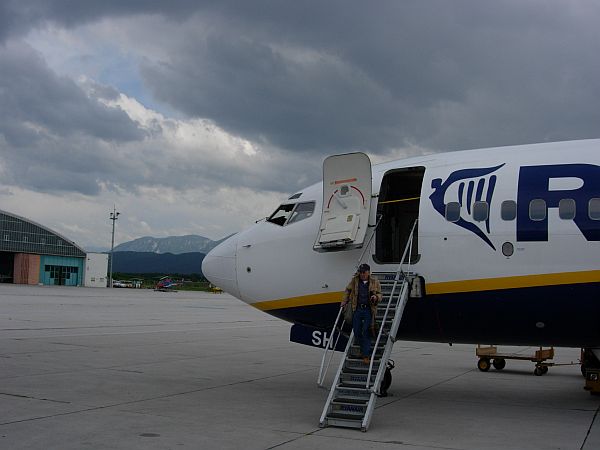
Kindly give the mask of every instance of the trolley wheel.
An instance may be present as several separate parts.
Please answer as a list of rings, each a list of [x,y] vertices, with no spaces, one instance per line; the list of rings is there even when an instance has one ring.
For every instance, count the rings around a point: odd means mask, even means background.
[[[392,379],[391,369],[386,367],[386,371],[385,371],[383,380],[381,384],[380,391],[380,397],[385,397],[388,395],[387,391],[391,385]]]
[[[491,363],[490,365],[490,360],[487,358],[480,358],[477,364],[477,366],[480,371],[486,372],[490,369]]]
[[[493,361],[493,365],[496,370],[501,370],[505,368],[506,364],[506,360],[501,358],[499,359],[494,359]]]
[[[544,372],[542,367],[540,366],[536,366],[534,370],[534,375],[538,376],[542,376],[545,372]]]
[[[548,373],[549,368],[547,367],[549,366],[541,366],[542,370],[543,373],[541,374],[545,374]]]
[[[591,369],[600,368],[600,362],[591,349],[587,348],[583,348],[581,352],[581,359],[580,357],[581,365],[581,372],[584,377],[586,377],[586,373],[587,369]]]

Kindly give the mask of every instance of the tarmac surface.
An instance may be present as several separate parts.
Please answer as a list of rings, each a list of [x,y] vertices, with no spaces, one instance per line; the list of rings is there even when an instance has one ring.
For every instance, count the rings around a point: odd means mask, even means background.
[[[163,293],[143,290],[43,287],[0,285],[0,449],[221,449],[306,449],[600,449],[600,399],[583,391],[584,380],[578,366],[555,367],[542,377],[533,376],[531,362],[508,361],[505,370],[483,373],[477,370],[474,346],[405,342],[396,342],[392,358],[396,361],[389,398],[379,398],[369,432],[317,426],[328,391],[315,386],[321,350],[288,342],[290,325],[252,308],[227,295],[191,292]],[[579,349],[557,349],[555,362],[578,360]],[[501,349],[532,353],[532,348]]]

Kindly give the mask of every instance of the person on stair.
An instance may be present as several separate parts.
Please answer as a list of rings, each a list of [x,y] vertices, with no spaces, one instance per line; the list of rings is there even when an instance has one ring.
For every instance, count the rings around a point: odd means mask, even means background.
[[[381,290],[381,286],[379,280],[370,276],[370,266],[364,263],[359,266],[358,271],[352,278],[345,290],[342,306],[350,302],[353,310],[353,329],[355,338],[361,349],[361,356],[365,364],[370,364],[371,344],[370,330],[374,330],[376,309],[378,304],[382,297]]]

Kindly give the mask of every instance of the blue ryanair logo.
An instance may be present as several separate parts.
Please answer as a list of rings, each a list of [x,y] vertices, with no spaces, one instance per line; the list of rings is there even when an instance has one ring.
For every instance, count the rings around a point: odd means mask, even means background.
[[[460,217],[453,223],[475,234],[494,250],[497,250],[488,236],[490,232],[489,213],[484,221],[477,221],[473,218],[474,202],[485,202],[490,206],[494,193],[497,177],[494,173],[506,164],[502,164],[497,166],[485,168],[462,169],[451,173],[444,182],[441,178],[433,179],[431,186],[434,191],[429,197],[435,210],[444,217],[446,217],[446,204],[452,202],[457,202],[460,206]]]

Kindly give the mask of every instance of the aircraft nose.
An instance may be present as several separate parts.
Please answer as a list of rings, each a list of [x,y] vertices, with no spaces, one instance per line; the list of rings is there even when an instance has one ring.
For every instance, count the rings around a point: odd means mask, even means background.
[[[205,257],[202,263],[202,271],[204,276],[213,284],[236,297],[240,297],[237,280],[236,265],[237,236],[233,236],[220,244],[209,252]]]

